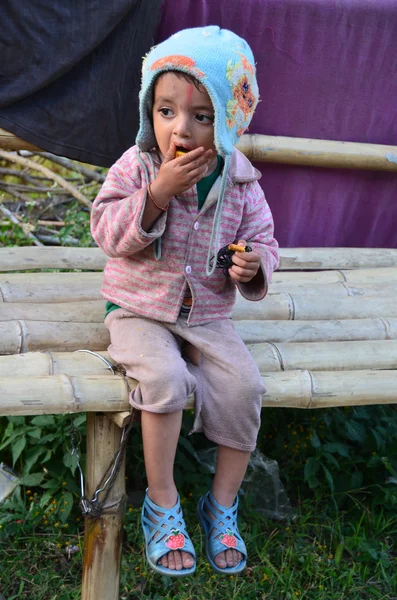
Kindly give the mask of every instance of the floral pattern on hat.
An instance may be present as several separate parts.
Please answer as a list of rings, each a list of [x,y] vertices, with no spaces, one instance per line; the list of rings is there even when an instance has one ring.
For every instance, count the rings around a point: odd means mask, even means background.
[[[238,53],[242,60],[234,64],[231,58],[228,63],[226,76],[230,83],[233,95],[233,99],[229,100],[227,104],[227,124],[229,128],[237,127],[237,135],[240,136],[245,131],[257,104],[258,99],[252,91],[252,80],[255,76],[255,68],[247,59],[244,55]]]

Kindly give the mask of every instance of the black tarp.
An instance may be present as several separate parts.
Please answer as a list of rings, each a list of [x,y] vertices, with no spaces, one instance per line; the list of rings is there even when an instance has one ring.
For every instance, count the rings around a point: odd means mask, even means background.
[[[64,0],[1,0],[0,5],[0,127],[50,152],[97,165],[109,166],[134,142],[139,123],[138,104],[142,58],[153,44],[160,17],[162,0]]]

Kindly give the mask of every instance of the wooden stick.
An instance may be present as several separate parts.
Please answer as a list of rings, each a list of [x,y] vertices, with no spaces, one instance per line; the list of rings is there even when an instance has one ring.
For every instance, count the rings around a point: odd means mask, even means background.
[[[125,459],[106,500],[106,508],[100,518],[92,520],[89,516],[85,517],[84,553],[81,600],[118,600],[122,542],[122,531],[126,500],[125,485]],[[115,453],[119,448],[121,436],[121,429],[104,415],[87,414],[87,433],[86,437],[87,449],[87,463],[86,496],[91,498]],[[99,500],[104,496],[100,493]]]
[[[316,139],[298,138],[252,134],[253,135],[242,135],[236,147],[245,154],[252,161],[276,163],[314,167],[392,171],[397,171],[397,146],[393,146],[365,143],[346,142]]]
[[[81,203],[91,209],[92,207],[92,202],[85,197],[78,189],[58,174],[54,173],[46,167],[38,163],[14,154],[12,154],[0,149],[0,157],[8,161],[27,167],[35,171],[38,171],[42,173],[58,183],[63,188],[69,191],[69,193]]]
[[[353,406],[397,403],[397,370],[315,371],[298,370],[294,371],[274,372],[263,375],[263,380],[268,392],[263,396],[262,407],[328,408],[339,406]],[[68,413],[129,411],[130,406],[128,401],[129,393],[124,381],[119,376],[89,376],[69,377],[65,375],[54,375],[45,377],[36,377],[0,378],[0,416],[16,415],[63,414]],[[194,397],[189,396],[186,409],[194,408]],[[128,380],[132,388],[137,384],[133,380]]]

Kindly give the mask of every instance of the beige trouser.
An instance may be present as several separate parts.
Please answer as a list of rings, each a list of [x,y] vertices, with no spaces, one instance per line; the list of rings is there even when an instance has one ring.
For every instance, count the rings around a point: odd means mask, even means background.
[[[203,431],[207,438],[218,444],[244,451],[254,451],[260,422],[261,396],[266,390],[257,367],[248,350],[236,332],[230,319],[215,321],[204,325],[188,327],[185,317],[180,317],[174,325],[141,317],[122,308],[113,311],[106,317],[105,324],[110,331],[111,343],[108,349],[111,358],[126,369],[126,374],[140,382],[131,394],[130,401],[136,409],[159,413],[166,413],[183,409],[186,405],[187,397],[195,391],[196,397],[196,416],[193,431]],[[183,347],[187,342],[200,351],[199,365],[195,366],[182,356]]]

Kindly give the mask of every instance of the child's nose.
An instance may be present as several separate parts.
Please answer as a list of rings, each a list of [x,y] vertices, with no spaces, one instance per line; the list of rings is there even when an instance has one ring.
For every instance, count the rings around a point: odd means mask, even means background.
[[[181,137],[188,137],[190,136],[190,132],[189,121],[188,117],[183,115],[180,115],[176,120],[174,126],[174,134]]]

